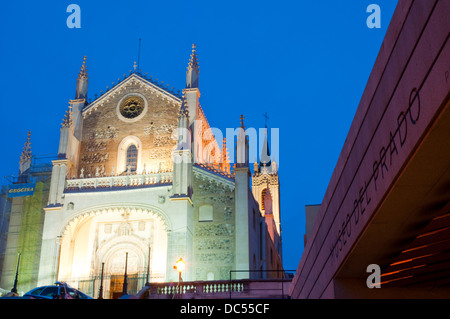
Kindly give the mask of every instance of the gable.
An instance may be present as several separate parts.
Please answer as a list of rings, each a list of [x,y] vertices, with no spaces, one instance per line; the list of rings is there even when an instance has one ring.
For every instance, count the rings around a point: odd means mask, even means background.
[[[136,92],[143,91],[150,92],[154,95],[161,98],[169,103],[176,103],[181,106],[181,97],[177,94],[169,92],[165,89],[153,83],[149,80],[143,78],[134,73],[118,84],[110,89],[94,101],[85,106],[82,111],[83,118],[85,118],[94,111],[106,103],[107,103],[116,97],[116,96],[125,91],[131,91],[135,90]]]
[[[160,169],[171,169],[172,165],[171,152],[177,141],[172,134],[177,127],[178,113],[181,103],[179,98],[133,73],[132,75],[83,109],[83,126],[78,169],[83,169],[84,176],[105,176],[121,174],[126,170],[124,159],[125,148],[132,144],[138,147],[138,171]]]

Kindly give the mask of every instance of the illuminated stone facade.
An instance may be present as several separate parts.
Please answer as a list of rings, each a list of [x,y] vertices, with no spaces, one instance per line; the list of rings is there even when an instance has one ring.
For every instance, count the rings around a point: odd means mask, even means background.
[[[184,281],[221,280],[229,279],[231,270],[282,270],[281,253],[281,234],[277,231],[276,245],[268,229],[266,219],[260,211],[258,200],[253,198],[249,181],[250,172],[247,161],[240,166],[238,171],[231,173],[225,140],[221,146],[210,133],[210,126],[199,103],[198,77],[199,73],[197,57],[194,46],[188,67],[186,87],[181,94],[176,94],[136,70],[92,102],[87,102],[88,75],[85,59],[77,80],[76,98],[69,101],[69,108],[62,124],[58,158],[52,161],[53,166],[42,228],[41,244],[38,266],[37,285],[47,285],[57,280],[66,281],[98,298],[99,280],[102,270],[105,278],[103,298],[116,297],[122,290],[122,282],[126,263],[132,291],[141,288],[149,278],[150,282],[163,282],[178,281],[178,274],[172,267],[180,257],[187,263],[182,275]],[[6,284],[13,274],[14,254],[6,258],[7,270],[2,276]],[[279,273],[239,273],[239,278],[253,278],[274,277]],[[241,143],[237,148],[248,152],[248,145]],[[275,205],[279,207],[278,192]]]

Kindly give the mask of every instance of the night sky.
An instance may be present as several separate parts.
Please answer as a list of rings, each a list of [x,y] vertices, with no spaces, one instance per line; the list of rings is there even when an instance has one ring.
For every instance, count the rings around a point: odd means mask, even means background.
[[[1,148],[0,177],[18,174],[20,155],[29,129],[32,133],[31,139],[33,155],[55,154],[58,150],[60,125],[70,99],[74,98],[77,75],[86,54],[89,77],[88,98],[92,98],[130,72],[138,56],[139,37],[141,38],[140,69],[179,91],[185,87],[185,74],[192,43],[196,44],[200,67],[200,102],[211,126],[223,130],[238,127],[243,113],[246,127],[262,128],[266,122],[263,114],[268,112],[268,128],[279,128],[280,141],[279,170],[281,189],[281,208],[284,269],[296,269],[303,250],[304,218],[305,205],[321,203],[354,115],[375,61],[397,2],[393,0],[263,1],[102,1],[73,0],[69,1],[10,1],[2,3],[0,25],[1,34],[0,67],[0,116]],[[374,3],[381,7],[381,29],[371,29],[366,26],[367,6]],[[81,28],[67,28],[66,21],[69,14],[65,10],[72,2],[81,8]]]

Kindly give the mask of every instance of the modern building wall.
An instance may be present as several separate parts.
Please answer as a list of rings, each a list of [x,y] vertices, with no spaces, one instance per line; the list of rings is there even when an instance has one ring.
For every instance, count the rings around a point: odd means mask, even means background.
[[[383,273],[420,233],[448,202],[449,165],[450,161],[449,148],[450,133],[448,129],[450,80],[449,76],[450,56],[449,32],[450,28],[450,1],[424,1],[400,0],[393,16],[326,192],[313,228],[309,236],[291,288],[291,298],[343,298],[359,296],[366,298],[385,296],[402,298],[410,296],[432,296],[428,286],[439,285],[439,280],[425,282],[426,288],[400,289],[401,293],[393,294],[394,290],[387,288],[370,288],[365,284],[368,277],[367,267],[373,263],[381,267],[381,281],[388,275]],[[422,268],[432,270],[426,263]]]

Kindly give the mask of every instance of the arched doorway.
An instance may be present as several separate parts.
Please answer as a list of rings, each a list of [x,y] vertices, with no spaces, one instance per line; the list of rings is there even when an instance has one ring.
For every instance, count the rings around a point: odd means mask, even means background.
[[[122,296],[125,270],[126,267],[127,280],[128,284],[127,292],[134,294],[145,284],[146,270],[148,263],[148,254],[151,250],[151,245],[134,235],[125,234],[113,238],[103,243],[96,252],[94,260],[94,269],[98,269],[101,263],[104,267],[104,273],[106,292],[103,297],[105,298],[116,299]]]
[[[123,247],[113,251],[113,255],[107,260],[105,268],[107,270],[109,281],[109,299],[116,299],[122,296],[125,274],[125,268],[126,266],[127,284],[127,293],[135,293],[139,290],[142,279],[139,270],[143,268],[143,254]]]
[[[65,281],[97,299],[99,291],[101,270],[103,265],[103,298],[117,297],[117,293],[121,294],[125,269],[125,257],[128,252],[127,272],[129,280],[129,292],[136,293],[145,283],[148,271],[150,271],[150,282],[165,281],[166,275],[168,237],[167,232],[167,226],[160,214],[149,209],[126,207],[115,207],[99,210],[94,210],[77,215],[68,222],[61,239],[58,275],[58,280]]]

